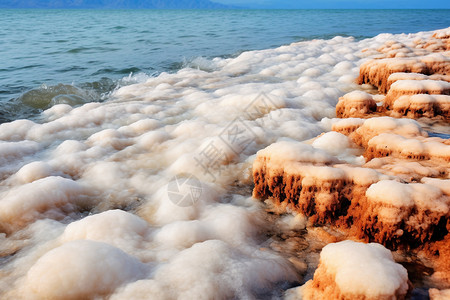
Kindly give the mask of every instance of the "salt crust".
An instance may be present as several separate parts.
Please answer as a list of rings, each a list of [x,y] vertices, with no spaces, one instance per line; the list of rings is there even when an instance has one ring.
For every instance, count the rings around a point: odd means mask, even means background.
[[[413,73],[421,73],[426,75],[433,74],[443,74],[441,75],[449,74],[450,70],[450,58],[441,54],[435,53],[420,57],[396,58],[387,58],[368,61],[361,65],[360,71],[360,75],[358,79],[358,84],[368,83],[378,87],[380,92],[386,92],[388,89],[388,79],[391,74],[400,72]]]
[[[322,225],[330,223],[349,228],[351,233],[360,238],[385,244],[392,248],[416,245],[425,241],[431,241],[433,235],[443,229],[444,223],[436,227],[440,220],[449,216],[450,197],[440,188],[445,181],[434,180],[434,184],[414,183],[401,183],[394,176],[390,177],[370,168],[362,168],[350,165],[331,163],[325,164],[312,161],[303,161],[272,159],[271,155],[277,148],[274,144],[263,150],[259,151],[253,165],[253,176],[255,184],[253,196],[259,199],[272,198],[277,205],[284,206],[291,210],[308,216],[312,224]],[[369,141],[369,148],[372,140],[386,134],[382,133]],[[387,140],[394,140],[388,136]],[[298,149],[293,146],[289,149]]]
[[[317,40],[292,44],[273,49],[245,52],[234,58],[218,58],[208,61],[208,72],[195,68],[185,68],[173,74],[163,73],[139,83],[121,88],[112,94],[110,101],[73,107],[63,104],[56,105],[44,112],[39,122],[20,120],[0,125],[1,182],[0,186],[1,202],[2,253],[6,253],[0,281],[0,297],[7,299],[56,298],[60,295],[76,298],[100,296],[122,299],[145,297],[190,299],[197,298],[255,298],[276,294],[278,284],[298,280],[292,264],[279,255],[260,248],[261,232],[267,231],[259,207],[250,199],[230,190],[231,186],[249,185],[248,169],[254,153],[277,141],[310,139],[324,131],[320,119],[334,117],[336,100],[355,86],[353,81],[363,60],[377,54],[360,51],[365,48],[377,48],[393,37],[405,43],[415,38],[429,39],[431,32],[408,36],[384,34],[371,39],[356,42],[353,38],[337,37],[327,41]],[[178,173],[193,173],[202,183],[202,197],[195,205],[185,208],[176,206],[167,195],[168,182]],[[211,141],[227,155],[218,168],[210,170],[215,179],[195,160]],[[232,122],[246,128],[245,147],[235,151],[223,143]],[[116,212],[106,215],[101,214],[118,207],[140,216],[141,220]],[[323,148],[321,154],[308,153],[319,161],[336,160]],[[335,175],[325,165],[318,175]],[[357,179],[357,175],[343,169],[337,172]],[[124,227],[120,229],[110,225],[114,217]],[[262,93],[268,97],[262,102],[253,102]],[[265,110],[251,110],[264,102]],[[364,181],[373,179],[367,174]],[[316,174],[312,167],[309,173]]]
[[[32,268],[27,272],[27,287],[30,289],[28,297],[39,299],[79,299],[98,296],[105,296],[121,285],[144,277],[148,271],[145,265],[135,258],[130,256],[118,249],[107,244],[93,241],[77,240],[63,245],[50,251],[40,258]]]
[[[442,290],[440,290],[432,288],[429,292],[430,296],[430,300],[445,300],[450,299],[450,289]]]
[[[423,117],[430,118],[441,118],[446,120],[450,119],[450,95],[439,95],[417,94],[412,95],[407,95],[401,96],[395,100],[392,108],[393,112],[391,115],[401,117],[405,116],[409,118],[419,118]]]
[[[384,104],[387,109],[391,109],[395,103],[397,99],[404,95],[428,94],[433,95],[450,95],[450,83],[445,81],[431,80],[399,80],[392,84],[390,89],[385,99]]]
[[[344,95],[343,97],[339,98],[339,101],[336,107],[336,113],[337,117],[341,118],[354,117],[362,117],[373,112],[376,112],[377,108],[377,105],[372,95],[362,91],[354,91]]]
[[[409,289],[408,275],[406,269],[402,266],[394,262],[391,252],[387,249],[380,245],[375,243],[366,244],[349,241],[329,244],[322,249],[319,266],[315,272],[313,280],[308,281],[303,287],[301,291],[304,300],[311,299],[405,299]],[[294,289],[291,293],[295,293]]]
[[[380,97],[357,91],[349,93],[340,98],[336,108],[336,115],[341,118],[352,118],[332,123],[332,129],[349,137],[351,141],[365,149],[364,157],[369,161],[365,166],[381,170],[385,162],[391,165],[389,172],[381,171],[393,175],[390,179],[378,179],[365,186],[349,180],[345,173],[356,167],[343,167],[329,161],[326,166],[313,161],[289,161],[290,165],[272,163],[268,152],[258,152],[253,171],[255,184],[254,198],[272,198],[275,204],[308,216],[311,224],[329,224],[350,226],[350,234],[363,239],[380,242],[391,248],[397,248],[402,242],[407,248],[419,246],[433,256],[440,252],[445,256],[449,249],[448,238],[449,222],[450,198],[446,187],[448,179],[427,178],[426,176],[440,177],[450,175],[439,166],[447,167],[450,160],[450,143],[438,138],[428,138],[415,121],[407,122],[386,117],[363,120],[356,118],[366,118],[372,114],[386,114],[397,117],[449,119],[449,82],[450,62],[445,52],[430,54],[430,52],[446,51],[450,48],[448,29],[433,34],[433,39],[426,41],[417,39],[407,44],[390,40],[377,50],[389,58],[368,61],[361,66],[359,83],[370,83],[378,87],[379,91],[387,93],[386,97]],[[406,270],[405,288],[400,295],[362,296],[357,293],[346,295],[342,291],[344,285],[335,289],[328,273],[334,273],[325,267],[322,258],[313,280],[289,294],[287,298],[314,299],[338,298],[343,299],[378,299],[405,298],[408,287]],[[436,271],[434,277],[445,284],[450,282],[449,269],[438,255],[433,261]],[[445,297],[447,291],[432,289],[429,297]],[[330,148],[324,140],[316,144],[325,151]],[[355,272],[358,266],[353,266],[346,275]],[[333,256],[330,264],[342,261]],[[384,107],[377,106],[377,101],[382,101]],[[346,191],[345,186],[349,186],[353,192]],[[353,281],[365,277],[363,273]],[[349,287],[359,286],[352,282]],[[404,159],[413,161],[408,163]]]

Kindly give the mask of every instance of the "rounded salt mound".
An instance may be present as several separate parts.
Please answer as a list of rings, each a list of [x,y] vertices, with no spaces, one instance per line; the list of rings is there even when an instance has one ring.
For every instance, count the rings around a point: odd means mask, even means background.
[[[317,270],[315,271],[314,278],[301,287],[287,293],[287,299],[341,299],[376,300],[405,299],[410,287],[406,269],[402,266],[394,261],[391,252],[380,244],[373,243],[367,244],[350,241],[345,241],[331,244],[324,247],[320,255],[320,262]]]
[[[336,106],[336,114],[338,118],[363,117],[371,113],[376,112],[377,108],[377,105],[372,95],[362,91],[352,91],[339,98],[339,102]]]
[[[145,277],[145,265],[135,258],[127,254],[119,249],[107,244],[93,241],[77,240],[63,245],[50,251],[40,258],[27,273],[26,284],[30,294],[30,298],[45,299],[91,299],[95,296],[101,296],[110,294],[118,287],[123,284]]]

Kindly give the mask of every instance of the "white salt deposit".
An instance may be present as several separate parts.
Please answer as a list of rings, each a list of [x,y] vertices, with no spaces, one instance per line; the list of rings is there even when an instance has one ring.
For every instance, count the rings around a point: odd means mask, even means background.
[[[434,35],[433,36],[440,39],[447,38],[449,38],[450,36],[450,28],[447,28],[443,29],[435,31]]]
[[[450,197],[444,195],[444,194],[440,187],[441,183],[435,182],[435,184],[422,184],[414,183],[406,184],[391,180],[382,180],[370,186],[366,193],[367,199],[376,203],[380,203],[385,206],[406,209],[416,206],[420,210],[427,210],[446,214],[449,210]],[[396,219],[395,215],[390,216],[384,215],[383,217],[390,219]],[[392,210],[393,214],[396,210]]]
[[[315,271],[314,279],[301,286],[287,290],[284,299],[294,300],[301,299],[397,299],[397,296],[405,296],[408,290],[408,277],[407,270],[399,264],[395,263],[390,251],[381,245],[376,243],[365,244],[347,240],[341,242],[328,244],[321,250],[319,268]]]
[[[346,94],[341,98],[345,101],[352,102],[362,102],[369,101],[373,100],[373,96],[363,91],[353,91],[351,92]]]
[[[431,290],[430,288],[430,299],[433,300],[443,300],[450,299],[450,289],[439,290],[437,289],[432,288]],[[450,31],[448,35],[450,36]]]
[[[405,137],[426,136],[420,125],[415,120],[409,119],[399,119],[388,117],[380,117],[376,118],[371,118],[364,121],[363,126],[364,129],[367,129],[377,133],[388,132],[397,134]]]
[[[443,179],[431,178],[427,178],[425,177],[420,181],[426,184],[432,185],[437,187],[441,189],[443,193],[449,196],[450,196],[450,179]]]
[[[407,184],[403,184],[397,181],[391,180],[382,180],[370,186],[368,190],[366,191],[366,195],[370,201],[379,202],[388,205],[396,207],[410,207],[414,205],[414,202],[410,193],[410,189]]]
[[[39,179],[51,176],[54,172],[52,168],[48,163],[40,161],[34,161],[22,167],[15,175],[16,178],[19,182],[24,183],[30,183]]]
[[[296,43],[273,49],[245,52],[234,58],[218,58],[196,62],[201,68],[185,68],[173,74],[163,73],[117,90],[107,102],[90,103],[74,108],[59,103],[43,113],[38,123],[22,120],[0,125],[0,228],[9,235],[1,235],[2,250],[6,258],[1,257],[0,298],[23,299],[38,298],[65,299],[95,296],[117,299],[164,298],[196,299],[277,297],[280,285],[297,280],[292,264],[277,254],[261,249],[267,229],[259,205],[250,198],[251,168],[256,153],[264,148],[282,159],[305,160],[327,163],[337,161],[331,154],[349,145],[342,135],[327,134],[316,141],[315,147],[297,142],[316,137],[330,126],[329,119],[334,117],[337,98],[358,87],[353,82],[363,61],[375,54],[360,50],[380,47],[388,38],[406,42],[416,38],[428,38],[432,32],[407,35],[383,35],[361,41],[340,37]],[[343,170],[331,171],[324,167],[317,176],[346,176]],[[176,205],[179,196],[188,198],[192,205],[184,206]],[[184,179],[187,173],[199,181],[174,181],[177,175]],[[376,175],[367,174],[368,182]]]
[[[107,243],[121,249],[126,252],[133,252],[129,249],[135,249],[141,246],[142,243],[150,232],[150,228],[145,221],[133,214],[125,212],[121,210],[110,210],[95,215],[89,216],[78,221],[73,222],[67,226],[60,240],[64,242],[79,240],[89,240]]]
[[[405,138],[400,135],[387,133],[383,133],[374,137],[369,141],[368,145],[371,146],[382,149],[391,149],[400,153],[404,155],[405,157],[410,156],[418,156],[426,154],[426,150],[424,144],[420,141],[416,139],[412,139]]]
[[[364,124],[365,120],[366,119],[356,118],[355,118],[335,119],[337,118],[330,120],[330,121],[332,125],[328,127],[331,131],[331,126],[336,126],[336,128],[350,127],[354,126],[358,127]],[[323,122],[327,121],[328,120],[324,119]]]
[[[381,180],[389,179],[389,177],[374,170],[370,168],[350,167],[346,165],[336,165],[336,167],[341,169],[345,172],[347,180],[354,182],[356,184],[364,186],[368,186]]]
[[[360,165],[364,164],[365,160],[362,156],[361,150],[345,135],[334,131],[330,131],[318,137],[312,144],[314,148],[323,150],[332,155],[336,157],[340,160],[348,162],[353,164]]]
[[[448,92],[450,89],[450,83],[445,81],[433,80],[399,80],[391,85],[390,91],[396,91],[410,93],[408,92],[428,91],[434,94],[440,94],[444,92]]]
[[[24,223],[32,222],[43,216],[58,219],[64,217],[64,213],[68,213],[79,210],[89,205],[89,191],[86,187],[75,181],[59,177],[49,176],[21,186],[15,187],[2,194],[2,199],[0,202],[0,225],[6,228]]]
[[[428,78],[428,76],[423,74],[417,73],[411,73],[397,72],[399,73],[394,73],[389,76],[388,78],[388,82],[395,82],[399,80],[424,80]]]
[[[363,295],[368,298],[393,295],[399,290],[404,295],[408,289],[408,275],[406,269],[402,266],[394,262],[391,252],[380,244],[374,243],[366,244],[349,241],[345,241],[328,245],[323,248],[320,257],[321,261],[325,266],[328,272],[334,275],[336,283],[343,294],[356,295]]]
[[[266,157],[270,157],[272,162],[277,162],[284,163],[288,161],[296,162],[327,163],[338,162],[333,156],[322,150],[318,147],[314,147],[310,145],[302,143],[289,141],[282,141],[277,143],[274,143],[262,150],[257,153],[258,156]],[[321,145],[320,139],[318,144]],[[329,137],[325,137],[326,140]],[[322,147],[324,145],[322,142]]]
[[[149,271],[146,266],[133,257],[128,255],[120,250],[107,244],[90,241],[74,241],[63,245],[50,251],[40,258],[32,268],[28,271],[26,281],[26,287],[30,289],[30,297],[38,299],[79,299],[96,296],[104,296],[111,292],[116,288],[128,282],[137,280],[145,276]]]

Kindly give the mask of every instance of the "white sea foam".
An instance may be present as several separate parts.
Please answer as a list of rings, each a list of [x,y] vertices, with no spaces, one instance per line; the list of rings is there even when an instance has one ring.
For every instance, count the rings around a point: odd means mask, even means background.
[[[433,33],[421,33],[414,35],[382,35],[363,41],[340,37],[296,43],[274,49],[245,52],[235,58],[198,59],[174,74],[163,73],[155,77],[141,78],[142,82],[120,88],[105,103],[89,103],[75,109],[61,103],[44,112],[40,123],[22,120],[0,125],[1,198],[0,203],[0,227],[8,230],[9,236],[1,236],[2,250],[9,259],[0,261],[5,266],[0,278],[0,297],[14,299],[31,297],[52,299],[112,294],[112,299],[167,298],[193,299],[270,297],[277,294],[276,285],[297,280],[292,264],[276,253],[261,248],[266,228],[259,204],[250,198],[251,168],[255,153],[275,142],[287,143],[313,138],[329,128],[323,118],[333,118],[338,97],[358,87],[352,81],[358,76],[358,66],[373,54],[362,49],[379,46],[390,39],[402,41],[428,37]],[[348,141],[341,136],[328,134],[317,140],[313,145],[324,150],[323,157],[332,157],[324,151],[335,152],[332,143],[338,148],[347,147]],[[190,197],[190,206],[176,205],[181,190]],[[187,174],[194,175],[198,181],[176,181]]]

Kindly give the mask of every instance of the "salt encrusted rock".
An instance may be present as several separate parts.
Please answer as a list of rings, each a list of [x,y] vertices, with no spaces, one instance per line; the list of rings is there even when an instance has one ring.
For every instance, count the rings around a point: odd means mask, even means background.
[[[348,135],[354,143],[362,147],[367,148],[369,141],[374,137],[383,133],[393,133],[407,138],[418,137],[427,137],[427,135],[416,121],[408,119],[397,119],[389,117],[374,117],[376,118],[362,119],[345,119],[336,121],[332,126],[332,130]]]
[[[386,175],[391,176],[403,182],[419,182],[424,178],[428,177],[439,178],[450,178],[450,165],[440,160],[425,160],[421,161],[413,160],[406,160],[392,156],[385,157],[375,158],[367,162],[363,167],[374,169],[376,171]]]
[[[433,280],[450,285],[450,266],[447,261],[450,254],[450,185],[448,179],[450,175],[450,141],[437,138],[429,138],[416,121],[386,117],[364,119],[375,113],[389,115],[393,117],[428,118],[447,120],[450,116],[450,58],[446,50],[450,49],[450,30],[434,33],[433,38],[405,44],[390,40],[378,49],[382,56],[362,64],[358,84],[368,83],[378,87],[379,91],[388,95],[371,95],[361,91],[351,92],[340,98],[336,108],[337,118],[347,118],[333,123],[332,130],[347,136],[355,144],[363,148],[366,161],[362,168],[335,162],[330,158],[325,162],[313,160],[272,160],[275,148],[258,152],[253,168],[255,184],[253,197],[270,200],[283,211],[294,211],[309,218],[309,225],[330,225],[351,236],[369,242],[378,242],[391,249],[406,249],[417,248],[430,258],[434,269]],[[357,280],[364,277],[367,270],[363,268],[360,275],[348,281],[349,291],[339,284],[337,273],[330,265],[339,260],[335,256],[327,264],[321,254],[321,261],[313,279],[287,296],[304,299],[405,299],[408,289],[407,275],[399,291],[391,288],[387,293],[370,294],[358,291]],[[368,255],[367,251],[362,260],[345,270],[345,274],[356,273]],[[447,291],[431,290],[430,297],[448,297]],[[342,159],[339,153],[330,151],[329,146],[321,148]],[[360,254],[346,250],[350,260]],[[365,277],[364,282],[373,282]],[[382,287],[389,286],[387,280]],[[377,269],[376,274],[384,272]],[[334,249],[334,254],[340,250]]]
[[[348,136],[354,132],[364,124],[365,120],[360,118],[344,118],[346,119],[341,119],[337,121],[332,124],[332,130],[346,135]]]
[[[440,290],[433,288],[429,290],[429,292],[430,300],[446,300],[450,299],[450,289],[442,290]]]
[[[450,252],[450,218],[448,217],[445,219],[441,220],[442,224],[446,227],[440,231],[440,237],[436,237],[436,241],[425,246],[425,252],[433,257],[434,257],[433,264],[435,271],[433,274],[433,279],[437,281],[442,283],[446,288],[450,288],[450,266],[449,262]],[[450,198],[450,179],[445,180],[433,178],[423,178],[420,182],[440,188],[444,195]],[[442,235],[446,235],[443,238]],[[448,290],[446,295],[448,295]],[[431,292],[430,295],[431,298]]]
[[[318,268],[315,272],[313,280],[308,281],[300,290],[304,300],[314,299],[350,299],[373,300],[406,299],[408,293],[411,289],[411,285],[408,279],[407,270],[402,266],[394,261],[391,252],[379,244],[374,243],[368,244],[359,243],[351,241],[344,241],[339,243],[329,244],[323,248],[320,257],[320,262]]]
[[[376,112],[377,108],[377,105],[372,95],[362,91],[354,91],[344,95],[344,96],[339,98],[339,101],[336,107],[336,113],[337,117],[341,118],[356,117],[363,117],[371,113]]]
[[[369,241],[375,241],[394,249],[403,244],[409,247],[413,248],[418,246],[424,242],[429,242],[438,235],[446,228],[445,220],[450,217],[449,210],[450,198],[439,188],[435,186],[427,184],[413,183],[407,184],[398,182],[394,180],[382,180],[370,186],[366,192],[365,197],[362,197],[357,205],[349,207],[349,215],[353,215],[353,221],[352,230],[359,237]]]
[[[439,30],[434,33],[432,37],[436,38],[430,42],[434,46],[430,49],[432,49],[435,51],[446,51],[450,50],[450,29],[446,27],[446,29]],[[426,48],[429,49],[429,47]]]
[[[388,93],[385,98],[384,105],[387,109],[392,109],[394,104],[397,99],[404,95],[428,94],[432,95],[437,94],[446,95],[450,95],[450,83],[445,81],[429,80],[399,80],[392,84]]]
[[[332,130],[348,135],[353,142],[365,149],[364,156],[368,162],[373,158],[390,157],[394,157],[411,160],[442,160],[445,166],[450,160],[450,145],[449,141],[438,138],[428,138],[426,133],[416,121],[409,119],[397,119],[389,117],[377,117],[364,120],[360,119],[345,119],[337,121],[332,125]]]
[[[394,103],[392,109],[394,113],[390,115],[401,117],[405,116],[409,118],[419,118],[423,117],[430,118],[437,118],[450,119],[450,96],[446,95],[437,95],[418,94],[414,95],[405,95],[398,98]]]
[[[444,39],[450,38],[450,28],[444,28],[446,29],[436,30],[432,36],[433,38]]]
[[[448,260],[450,256],[450,233],[446,233],[448,234],[442,239],[430,244],[425,246],[425,251],[426,255],[433,257],[432,265],[435,271],[432,276],[433,280],[440,283],[440,285],[446,288],[450,288],[450,265]],[[447,218],[447,232],[450,232],[450,222]]]
[[[424,49],[423,45],[416,43],[410,43],[408,45],[392,40],[385,42],[382,46],[377,49],[377,51],[383,54],[387,58],[397,58],[412,57],[423,56],[431,53],[429,49]]]
[[[449,209],[450,197],[443,191],[445,184],[437,181],[433,184],[421,183],[400,183],[372,169],[339,164],[329,155],[306,144],[282,142],[272,145],[258,152],[253,167],[253,176],[255,185],[253,196],[259,199],[272,199],[275,205],[308,216],[311,223],[319,225],[332,224],[348,228],[352,235],[367,241],[376,241],[392,248],[403,247],[415,247],[424,242],[430,241],[447,227],[442,220],[450,217]],[[418,146],[400,144],[399,154],[417,155],[420,159],[421,153],[415,153],[415,147],[421,147],[420,142]],[[396,140],[391,137],[385,137],[396,146]],[[376,136],[369,141],[369,147],[372,140],[380,136]],[[396,138],[404,138],[397,134]],[[434,152],[429,156],[437,156]]]
[[[446,39],[432,39],[430,40],[424,45],[423,46],[424,49],[434,52],[441,52],[450,50],[450,39],[448,38],[444,38]]]
[[[340,216],[346,215],[346,211],[352,199],[358,199],[372,183],[376,182],[385,177],[374,170],[343,165],[331,165],[338,162],[331,156],[324,156],[323,152],[305,144],[281,142],[273,144],[267,148],[259,151],[253,165],[253,175],[255,186],[253,193],[253,197],[260,199],[272,198],[276,205],[283,206],[306,215],[310,217],[310,221],[317,224],[323,224],[335,221]],[[307,154],[297,157],[301,153],[295,154],[284,154],[290,152],[294,153],[300,150]],[[284,153],[277,152],[282,148]]]
[[[388,79],[385,89],[386,90],[380,90],[381,93],[387,93],[389,90],[391,85],[395,82],[401,80],[439,80],[443,81],[450,82],[450,75],[435,74],[431,75],[426,75],[418,73],[411,73],[397,72],[399,73],[394,73],[389,76]]]
[[[442,160],[450,163],[450,146],[442,142],[442,139],[436,138],[430,138],[426,139],[422,138],[406,138],[400,135],[387,133],[382,133],[369,140],[364,156],[369,160],[375,157],[396,156],[404,159],[425,160]]]
[[[366,83],[371,84],[379,88],[380,91],[386,91],[387,89],[388,79],[391,74],[400,72],[413,73],[421,73],[426,75],[435,74],[450,74],[450,58],[446,56],[436,53],[425,56],[409,58],[389,58],[373,60],[370,60],[362,64],[360,68],[360,74],[357,80],[358,84],[362,84]]]

